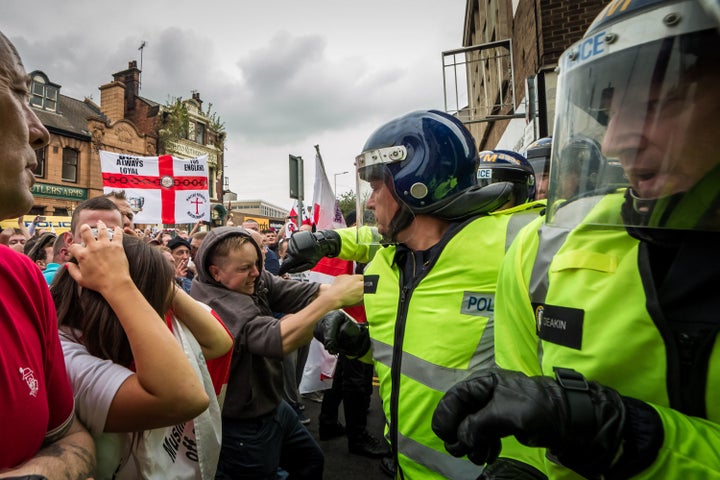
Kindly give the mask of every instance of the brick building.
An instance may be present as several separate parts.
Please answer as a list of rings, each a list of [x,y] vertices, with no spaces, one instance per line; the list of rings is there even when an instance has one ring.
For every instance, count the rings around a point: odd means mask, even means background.
[[[445,86],[446,110],[462,119],[472,132],[480,150],[502,148],[521,151],[534,140],[552,134],[557,76],[555,70],[561,53],[579,39],[603,7],[607,4],[607,0],[467,0],[462,48],[443,53]]]
[[[88,198],[103,194],[98,149],[106,149],[144,155],[155,152],[156,139],[150,135],[139,133],[133,123],[124,119],[111,119],[104,114],[102,108],[89,99],[79,100],[63,95],[60,84],[54,82],[42,71],[30,72],[30,105],[50,133],[49,145],[36,151],[38,166],[35,172],[36,182],[32,189],[35,200],[33,207],[25,218],[27,224],[37,215],[47,217],[38,226],[63,231],[69,228],[69,217],[77,204]]]
[[[198,92],[193,91],[190,99],[176,98],[173,103],[165,105],[143,97],[139,95],[141,73],[135,61],[130,61],[127,69],[113,74],[113,82],[100,86],[101,96],[101,110],[111,121],[128,120],[135,126],[140,134],[153,136],[156,140],[157,154],[170,154],[179,158],[194,158],[204,154],[208,154],[209,190],[211,201],[222,202],[225,133],[222,125],[214,114],[202,110],[203,103]],[[108,149],[117,153],[121,150]],[[146,155],[156,155],[155,151]]]
[[[113,75],[113,81],[100,87],[100,106],[87,98],[79,100],[63,95],[60,84],[54,82],[42,71],[31,72],[30,105],[51,134],[49,144],[36,152],[38,163],[36,182],[32,189],[35,200],[33,208],[24,218],[27,224],[37,215],[47,217],[38,226],[63,231],[69,228],[69,217],[76,206],[85,199],[103,194],[102,179],[99,155],[100,150],[143,156],[153,156],[159,153],[168,153],[181,158],[193,158],[204,154],[208,154],[209,185],[211,201],[222,202],[225,133],[216,116],[203,111],[199,93],[194,91],[190,99],[175,99],[182,113],[179,130],[174,135],[163,134],[173,112],[174,105],[162,105],[139,95],[140,72],[133,60],[127,69]]]

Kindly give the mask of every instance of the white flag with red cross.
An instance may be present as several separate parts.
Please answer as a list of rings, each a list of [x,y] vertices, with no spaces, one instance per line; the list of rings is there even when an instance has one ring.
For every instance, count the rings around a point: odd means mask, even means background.
[[[286,219],[285,228],[285,238],[288,239],[298,230],[297,220],[298,203],[296,199],[288,215],[289,218]]]
[[[313,206],[312,211],[313,217],[313,221],[317,229],[332,229],[346,227],[343,215],[329,181],[325,169],[318,145],[316,147],[315,178],[313,196]]]
[[[147,157],[104,151],[100,151],[101,166],[104,192],[124,190],[131,207],[136,211],[134,222],[138,224],[171,224],[196,223],[201,220],[210,221],[210,200],[208,186],[208,178],[207,155],[191,159],[176,158],[170,155]]]
[[[317,229],[335,229],[345,227],[345,221],[328,179],[318,145],[316,147],[315,179],[313,197],[313,220]],[[299,388],[300,393],[324,390],[331,388],[337,360],[336,356],[332,355],[316,340],[312,339],[310,352],[306,361],[301,382]],[[308,273],[308,279],[312,282],[331,284],[336,276],[344,274],[352,274],[354,270],[354,262],[333,258],[323,257]]]

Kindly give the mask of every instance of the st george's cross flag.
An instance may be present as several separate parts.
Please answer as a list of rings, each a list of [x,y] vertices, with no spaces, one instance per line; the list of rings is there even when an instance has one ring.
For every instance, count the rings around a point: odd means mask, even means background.
[[[313,221],[317,229],[332,229],[345,227],[345,221],[335,195],[330,185],[319,149],[319,145],[316,145],[315,172],[315,178],[313,194],[313,205],[312,209]]]
[[[296,199],[288,214],[288,218],[285,224],[285,238],[289,239],[298,229],[297,221],[298,203]]]
[[[176,158],[170,155],[147,157],[100,151],[101,166],[104,192],[124,190],[131,207],[137,211],[133,221],[138,224],[172,224],[195,223],[201,220],[210,221],[210,202],[208,183],[207,155],[191,159]]]
[[[314,223],[317,229],[335,229],[345,227],[345,221],[329,182],[318,146],[316,145],[315,181],[313,195],[313,206],[312,211]],[[337,362],[337,357],[328,353],[317,339],[312,339],[301,382],[299,388],[300,393],[305,393],[323,390],[331,388],[335,369]],[[333,258],[323,257],[308,273],[308,279],[312,282],[331,284],[336,276],[354,273],[354,262]],[[351,316],[355,317],[351,312]]]
[[[346,226],[344,217],[331,188],[319,150],[319,146],[316,145],[316,162],[312,212],[315,226],[317,230],[339,229]],[[309,273],[310,280],[320,283],[331,283],[336,275],[353,273],[353,263],[335,258],[323,257]]]

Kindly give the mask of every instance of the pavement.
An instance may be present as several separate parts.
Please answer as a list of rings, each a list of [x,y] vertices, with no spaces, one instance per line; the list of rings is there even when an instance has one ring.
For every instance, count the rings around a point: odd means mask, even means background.
[[[325,467],[324,480],[390,480],[390,478],[381,471],[379,465],[381,460],[348,453],[347,437],[343,436],[330,440],[320,441],[318,434],[318,421],[320,410],[320,403],[304,397],[303,402],[305,406],[304,414],[312,420],[306,427],[318,442],[325,453]],[[368,417],[368,431],[377,438],[382,438],[385,422],[377,386],[374,387]],[[343,408],[341,403],[338,418],[344,424]],[[374,386],[378,380],[374,379]]]

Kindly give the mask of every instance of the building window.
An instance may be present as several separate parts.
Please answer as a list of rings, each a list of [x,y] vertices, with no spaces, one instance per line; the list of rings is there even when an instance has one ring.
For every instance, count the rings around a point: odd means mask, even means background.
[[[46,173],[46,161],[48,148],[47,146],[42,148],[35,150],[37,162],[37,166],[34,172],[35,177],[44,178]]]
[[[208,170],[209,190],[209,194],[211,198],[219,198],[222,202],[222,195],[216,197],[216,186],[215,182],[216,174],[216,169],[211,167]]]
[[[63,181],[73,182],[76,183],[78,176],[78,151],[70,148],[64,148],[63,151],[62,178]]]
[[[30,104],[34,107],[53,112],[57,111],[57,106],[59,90],[59,86],[50,83],[44,75],[40,73],[32,75]]]
[[[196,138],[196,143],[203,145],[205,145],[205,125],[201,123],[197,123]]]

